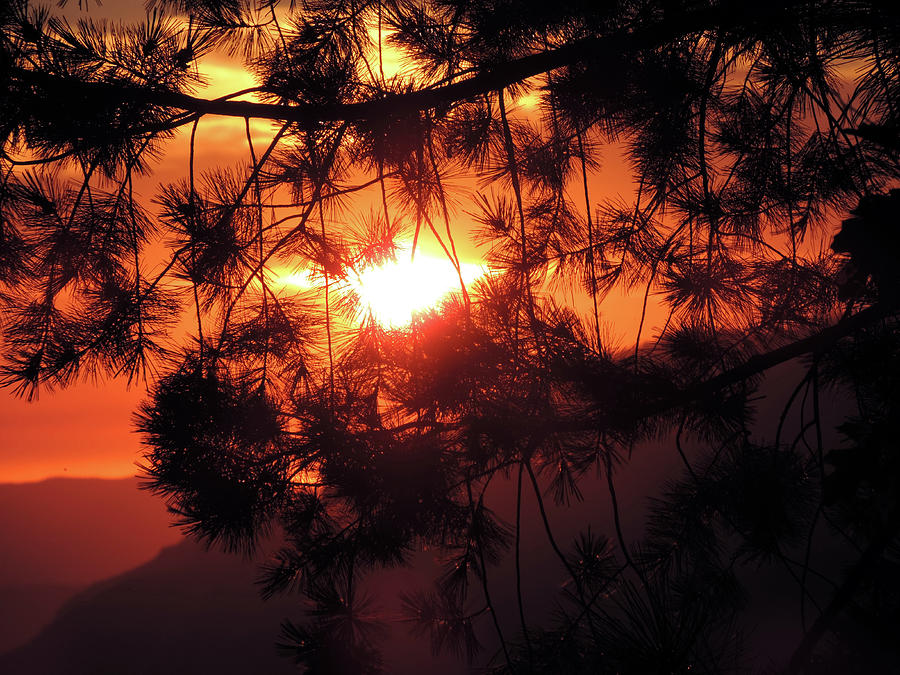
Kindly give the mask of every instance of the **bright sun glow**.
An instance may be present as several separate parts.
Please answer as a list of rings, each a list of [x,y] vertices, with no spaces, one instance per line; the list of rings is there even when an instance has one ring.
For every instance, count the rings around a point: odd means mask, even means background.
[[[409,324],[416,312],[435,307],[452,292],[460,290],[459,276],[454,266],[448,259],[419,254],[412,261],[407,253],[401,252],[396,260],[362,270],[357,279],[353,279],[351,283],[360,296],[363,306],[368,308],[378,323],[386,327],[398,328]],[[461,271],[464,282],[469,285],[484,273],[484,268],[478,265],[461,263]]]
[[[395,261],[387,261],[381,265],[368,267],[348,275],[346,282],[359,296],[363,310],[369,312],[380,325],[387,328],[400,328],[409,324],[416,313],[436,307],[452,293],[460,291],[459,275],[449,259],[417,252],[412,260],[409,248],[399,248]],[[485,274],[485,266],[461,262],[461,275],[465,284],[469,285]],[[308,275],[301,273],[282,277],[282,282],[307,287],[311,285]]]

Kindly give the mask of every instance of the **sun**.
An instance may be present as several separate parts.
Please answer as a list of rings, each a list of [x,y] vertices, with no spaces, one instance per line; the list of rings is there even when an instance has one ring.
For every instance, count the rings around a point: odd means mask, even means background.
[[[409,325],[417,314],[437,307],[452,294],[460,292],[460,275],[467,286],[486,274],[487,268],[483,265],[461,262],[459,274],[449,258],[417,251],[413,258],[409,244],[401,244],[397,249],[395,257],[378,265],[369,265],[356,270],[350,270],[339,283],[357,295],[362,319],[371,316],[382,328],[399,329]],[[316,280],[307,272],[303,271],[280,276],[281,283],[304,288],[311,288],[322,285],[321,279]]]
[[[380,265],[366,267],[348,279],[351,286],[358,293],[363,310],[369,313],[384,328],[401,328],[409,324],[417,313],[436,307],[451,294],[460,291],[460,275],[467,286],[485,274],[485,266],[468,263],[460,263],[460,274],[447,257],[434,256],[417,252],[413,259],[408,249],[401,249],[394,260],[387,261]]]

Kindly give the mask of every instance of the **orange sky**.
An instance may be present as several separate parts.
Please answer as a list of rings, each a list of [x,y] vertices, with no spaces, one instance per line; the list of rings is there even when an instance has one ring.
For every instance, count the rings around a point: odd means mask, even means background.
[[[142,451],[138,436],[131,431],[132,414],[144,393],[144,384],[138,384],[129,390],[121,380],[95,383],[80,383],[65,391],[43,392],[32,402],[14,398],[8,390],[0,390],[0,482],[32,481],[54,476],[81,476],[116,477],[133,475]],[[197,169],[248,161],[243,119],[207,117],[198,126]],[[142,177],[136,184],[136,190],[146,205],[160,184],[185,176],[188,165],[187,139],[190,129],[181,129],[150,176]],[[201,95],[214,96],[252,86],[253,82],[237,61],[213,54],[204,61],[203,68],[211,78],[211,87]],[[601,307],[603,321],[614,324],[613,334],[625,345],[634,340],[634,333],[640,314],[640,298],[627,298],[614,292]],[[592,178],[592,201],[599,202],[601,198],[632,192],[629,174],[620,156],[605,157],[604,167]],[[131,0],[110,0],[98,8],[91,3],[89,11],[95,17],[135,18],[143,15],[142,3]],[[272,133],[270,121],[252,122],[252,134],[258,155]],[[464,261],[479,262],[480,253],[473,244],[461,238],[457,243]],[[465,233],[469,229],[464,203],[455,215],[459,230]],[[440,255],[440,248],[424,234],[421,243],[425,251]],[[78,14],[77,3],[69,3],[66,14]]]

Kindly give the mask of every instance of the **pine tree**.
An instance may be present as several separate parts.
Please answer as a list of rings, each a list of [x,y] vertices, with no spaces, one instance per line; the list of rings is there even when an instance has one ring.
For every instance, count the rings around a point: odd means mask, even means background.
[[[305,624],[286,624],[280,643],[309,672],[378,672],[377,639],[359,580],[372,569],[403,564],[423,545],[441,550],[447,567],[434,588],[404,600],[415,627],[441,648],[474,656],[485,630],[498,645],[495,672],[729,672],[743,667],[735,623],[742,609],[741,571],[765,564],[781,567],[796,579],[806,626],[787,670],[813,672],[866,666],[852,635],[862,626],[889,654],[900,615],[897,580],[900,470],[894,440],[898,378],[896,230],[900,92],[900,15],[890,2],[735,3],[332,0],[157,0],[138,26],[68,21],[27,0],[12,0],[0,12],[0,73],[6,93],[0,104],[0,276],[5,359],[1,382],[24,397],[87,377],[124,377],[151,387],[135,421],[148,446],[143,469],[147,487],[165,498],[187,533],[234,551],[247,551],[276,529],[286,544],[264,572],[265,594],[299,590],[317,607]],[[362,314],[347,279],[369,264],[394,257],[405,222],[415,241],[430,232],[460,273],[460,293],[404,329],[387,329]],[[566,580],[555,625],[530,623],[519,587],[517,625],[504,625],[491,596],[493,564],[511,555],[519,574],[523,492],[538,502],[548,543]],[[630,544],[622,532],[615,476],[637,443],[654,439],[681,458],[685,473],[656,498],[643,540]],[[813,414],[795,437],[750,438],[755,395],[764,372],[799,358],[805,371],[781,418],[798,407]],[[615,515],[610,533],[586,529],[573,543],[555,537],[543,502],[579,500],[586,475],[603,475]],[[245,119],[248,144],[243,164],[206,173],[193,170],[199,120],[213,114]],[[196,96],[201,58],[219,49],[241,56],[258,85],[212,101]],[[134,177],[151,172],[179,128],[190,129],[191,169],[146,204],[134,198]],[[824,524],[855,560],[825,598],[806,589],[817,570],[810,544]],[[608,344],[600,318],[605,297],[624,290],[644,305],[637,340],[626,350]],[[452,216],[456,210],[474,214],[492,273],[475,285],[464,285]],[[629,202],[595,193],[597,166],[614,152],[624,153],[638,186]],[[825,447],[820,400],[827,388],[851,392],[859,411],[841,423],[842,447]],[[490,482],[516,482],[516,522],[503,522],[484,495]],[[306,296],[277,286],[272,269],[300,262],[317,282]],[[274,122],[269,146],[254,147],[250,119]],[[383,57],[388,49],[402,52],[410,68],[386,78]],[[645,313],[657,299],[668,317],[652,336]],[[456,175],[478,178],[475,192],[453,187]],[[527,92],[539,103],[532,111],[514,105]],[[365,202],[361,227],[344,225]]]

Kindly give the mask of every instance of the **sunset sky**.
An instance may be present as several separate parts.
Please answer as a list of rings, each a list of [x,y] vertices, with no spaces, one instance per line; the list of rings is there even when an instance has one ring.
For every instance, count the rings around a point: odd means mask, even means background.
[[[900,623],[900,577],[892,572],[900,539],[900,462],[893,453],[900,383],[898,186],[900,16],[876,2],[814,0],[759,8],[724,2],[550,3],[516,0],[399,0],[10,0],[1,13],[0,182],[0,542],[0,675],[89,675],[96,672],[365,672],[448,675],[476,672],[749,672],[888,671],[900,658],[892,637]]]
[[[123,381],[82,382],[64,391],[41,390],[33,402],[15,398],[9,390],[0,390],[0,482],[33,481],[55,476],[118,477],[134,475],[142,452],[139,437],[132,432],[132,413],[145,394],[145,382],[128,385]],[[196,165],[199,170],[249,161],[243,119],[205,116],[198,127]],[[145,206],[152,208],[151,201],[159,185],[182,178],[187,174],[189,125],[180,129],[151,173],[136,180],[135,188]],[[242,68],[238,58],[214,53],[203,60],[200,67],[210,84],[196,95],[212,98],[255,85],[251,75]],[[643,300],[638,296],[624,297],[616,290],[601,305],[602,319],[621,347],[633,342]],[[630,174],[620,155],[606,150],[601,169],[592,175],[592,200],[595,204],[605,196],[626,196],[632,189]],[[422,258],[416,266],[405,263],[388,274],[374,277],[371,285],[385,288],[384,293],[396,293],[404,287],[421,291],[424,282],[412,278],[405,283],[402,276],[417,268],[420,275],[429,259],[440,268],[443,252],[428,232],[419,241]],[[470,282],[482,268],[482,252],[466,234],[472,227],[464,199],[458,199],[455,219],[457,247]],[[108,0],[98,7],[91,3],[88,12],[92,18],[135,20],[144,15],[143,3],[135,0]],[[250,121],[255,148],[263,148],[274,132],[271,121]],[[354,206],[360,214],[367,212],[378,197],[374,191],[361,195]],[[408,310],[395,301],[374,311],[394,317],[386,320],[397,324],[397,306],[401,315]],[[464,197],[480,187],[472,177],[459,177],[456,183]],[[395,54],[384,61],[387,71],[404,67]],[[431,275],[454,283],[454,274],[447,275],[446,265]],[[78,3],[70,2],[63,12],[71,17],[79,16]],[[526,96],[518,102],[520,110],[533,105],[533,97]],[[375,297],[371,289],[364,294],[368,303]],[[657,320],[651,309],[650,327]]]

